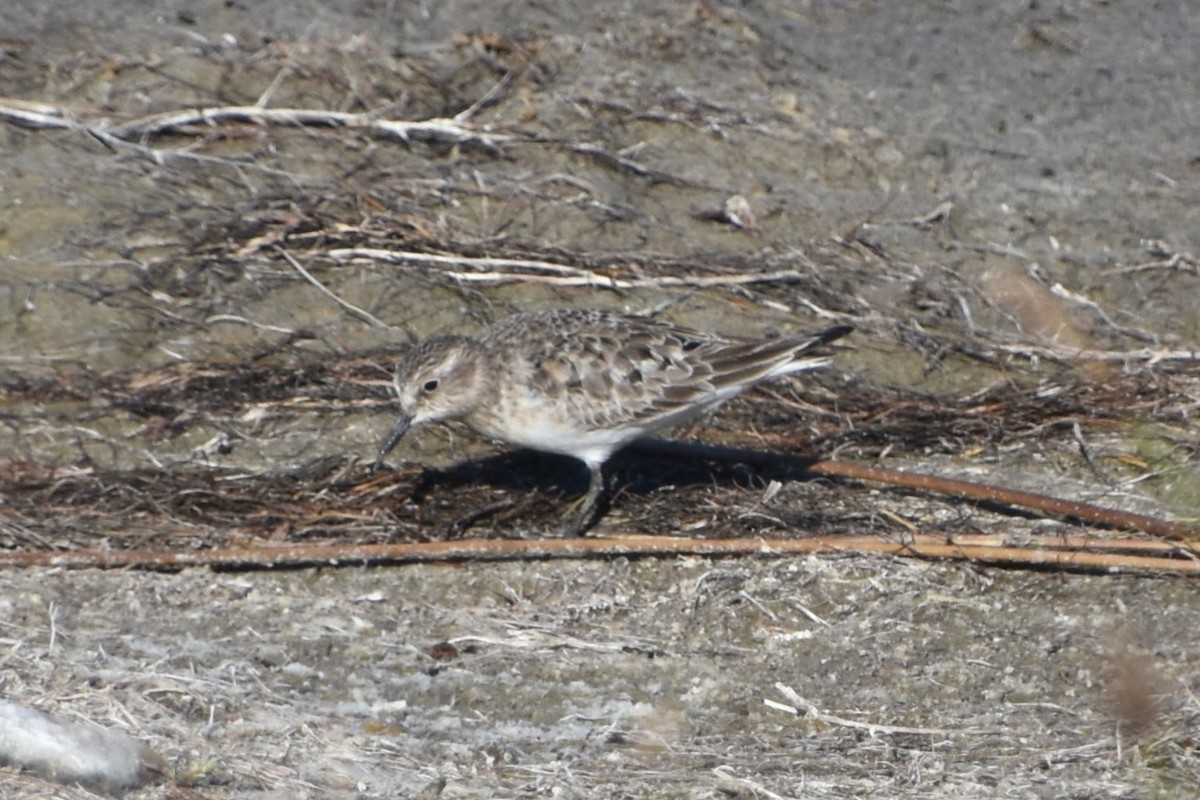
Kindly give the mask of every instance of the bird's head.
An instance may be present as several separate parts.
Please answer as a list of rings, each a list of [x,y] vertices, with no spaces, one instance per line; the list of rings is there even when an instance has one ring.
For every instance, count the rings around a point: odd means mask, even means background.
[[[414,346],[397,365],[393,380],[400,408],[400,415],[389,438],[376,459],[376,469],[411,427],[431,422],[462,417],[474,411],[486,398],[478,345],[473,339],[457,336],[443,336],[429,339]]]

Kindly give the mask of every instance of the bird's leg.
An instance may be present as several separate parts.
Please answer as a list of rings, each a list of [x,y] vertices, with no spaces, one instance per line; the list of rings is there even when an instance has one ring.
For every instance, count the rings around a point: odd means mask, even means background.
[[[587,464],[590,471],[590,484],[587,492],[579,503],[579,506],[564,533],[568,537],[574,537],[581,536],[590,525],[599,500],[604,490],[604,478],[601,464]]]

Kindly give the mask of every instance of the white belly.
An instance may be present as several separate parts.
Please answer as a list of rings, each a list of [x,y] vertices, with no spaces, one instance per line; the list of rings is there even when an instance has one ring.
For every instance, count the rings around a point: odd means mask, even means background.
[[[577,458],[590,465],[599,465],[606,461],[612,453],[642,435],[642,428],[632,428],[589,430],[567,425],[563,421],[544,418],[520,422],[514,419],[505,420],[496,428],[484,432],[492,436],[517,445],[545,452],[559,453]]]

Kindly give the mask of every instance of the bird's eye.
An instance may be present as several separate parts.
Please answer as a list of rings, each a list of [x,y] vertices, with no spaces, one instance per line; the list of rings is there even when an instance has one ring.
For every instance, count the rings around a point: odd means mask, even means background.
[[[437,389],[439,382],[437,379],[432,379],[427,381],[423,384],[422,389],[425,392],[431,392]]]

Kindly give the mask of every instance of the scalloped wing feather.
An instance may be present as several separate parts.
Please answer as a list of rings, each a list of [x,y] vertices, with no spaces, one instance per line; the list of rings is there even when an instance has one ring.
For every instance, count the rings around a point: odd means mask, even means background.
[[[824,359],[798,359],[804,352],[844,334],[845,330],[832,329],[816,336],[757,341],[731,339],[672,324],[591,311],[567,310],[538,314],[517,315],[491,329],[489,337],[495,357],[520,358],[525,364],[508,364],[513,373],[524,373],[527,389],[564,406],[563,412],[595,429],[629,427],[650,431],[695,415],[736,394],[756,382],[787,373],[822,365]]]

